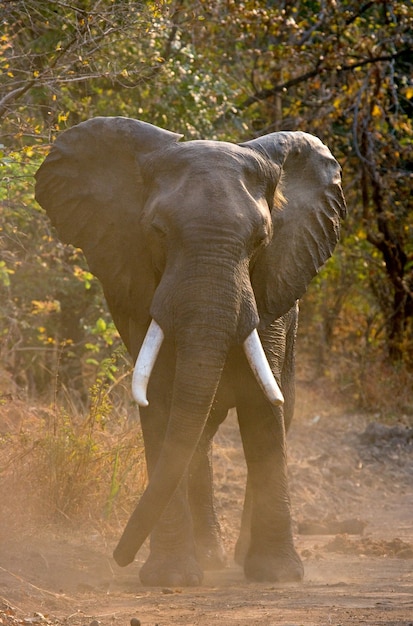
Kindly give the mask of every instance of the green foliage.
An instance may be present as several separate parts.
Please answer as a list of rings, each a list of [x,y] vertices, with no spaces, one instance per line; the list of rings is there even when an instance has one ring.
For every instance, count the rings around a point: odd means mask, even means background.
[[[34,173],[44,158],[45,148],[41,144],[10,150],[0,163],[0,248],[2,259],[0,263],[0,351],[3,367],[12,372],[18,384],[30,394],[41,394],[47,399],[54,395],[57,377],[62,386],[77,389],[80,398],[85,398],[85,378],[93,379],[100,367],[99,357],[106,358],[107,350],[119,346],[120,340],[105,306],[99,283],[88,270],[81,251],[63,246],[55,238],[48,218],[34,201]],[[91,351],[95,360],[95,368],[91,370]]]

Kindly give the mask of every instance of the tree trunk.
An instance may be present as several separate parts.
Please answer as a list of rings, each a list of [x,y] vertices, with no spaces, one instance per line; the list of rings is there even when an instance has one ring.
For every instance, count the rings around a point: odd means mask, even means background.
[[[407,270],[408,258],[403,245],[403,240],[395,225],[394,215],[390,209],[386,209],[386,202],[380,174],[376,171],[373,156],[366,147],[370,143],[365,139],[361,147],[365,149],[365,161],[363,164],[362,193],[364,217],[368,223],[369,208],[370,202],[373,206],[376,218],[377,232],[367,231],[367,240],[381,252],[385,264],[386,274],[392,290],[392,297],[380,303],[385,319],[387,354],[389,361],[393,364],[401,362],[407,359],[407,340],[406,335],[409,317],[413,317],[413,305],[411,269]]]

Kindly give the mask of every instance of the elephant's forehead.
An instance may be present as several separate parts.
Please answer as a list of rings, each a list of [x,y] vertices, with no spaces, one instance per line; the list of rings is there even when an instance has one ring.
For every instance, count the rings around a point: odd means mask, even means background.
[[[158,165],[163,172],[199,174],[206,176],[211,175],[216,176],[220,173],[224,174],[230,172],[237,173],[241,176],[245,173],[260,171],[262,165],[260,156],[251,150],[226,142],[203,140],[196,140],[172,145],[161,155]]]
[[[194,141],[180,142],[174,145],[184,154],[185,153],[192,156],[196,154],[208,156],[209,155],[216,155],[214,156],[222,155],[223,158],[228,157],[241,158],[245,153],[245,149],[233,143],[223,141],[205,140],[192,140]]]
[[[260,223],[269,216],[266,196],[267,186],[275,177],[270,165],[256,151],[229,143],[214,141],[192,141],[169,146],[161,152],[157,152],[145,167],[148,184],[148,192],[145,211],[145,219],[149,222],[155,213],[160,219],[170,220],[172,215],[176,223],[182,223],[182,231],[193,220],[207,221],[210,226],[215,216],[220,226],[244,223],[249,232],[251,224]]]

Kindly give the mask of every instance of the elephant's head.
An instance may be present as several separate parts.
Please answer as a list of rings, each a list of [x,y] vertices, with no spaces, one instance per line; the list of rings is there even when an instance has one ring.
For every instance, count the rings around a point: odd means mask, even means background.
[[[185,472],[208,416],[230,347],[245,342],[254,369],[271,402],[277,403],[283,399],[265,361],[254,355],[263,351],[257,340],[256,328],[263,328],[290,309],[333,250],[339,237],[340,221],[346,211],[340,184],[340,168],[327,148],[316,137],[300,132],[277,132],[239,145],[214,141],[180,142],[181,136],[140,121],[122,118],[94,118],[62,133],[37,174],[36,198],[47,211],[62,240],[83,249],[92,272],[100,279],[115,323],[132,357],[137,359],[133,384],[135,399],[146,406],[146,386],[163,337],[174,342],[176,354],[175,378],[168,430],[159,460],[147,489],[129,523],[115,555],[121,565],[130,562],[159,517]]]

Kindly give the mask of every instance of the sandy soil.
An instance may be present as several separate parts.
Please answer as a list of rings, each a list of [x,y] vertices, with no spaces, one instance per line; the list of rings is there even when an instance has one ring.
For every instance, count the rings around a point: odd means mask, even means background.
[[[207,573],[202,588],[143,588],[137,575],[145,553],[131,566],[123,570],[114,564],[110,554],[117,540],[95,531],[78,529],[69,533],[55,528],[13,532],[13,519],[1,520],[0,531],[0,625],[61,624],[87,626],[126,624],[147,626],[172,624],[187,625],[225,624],[232,625],[335,625],[360,624],[413,625],[413,433],[406,418],[400,417],[400,425],[395,428],[378,425],[378,416],[347,415],[337,410],[317,410],[311,398],[298,406],[297,417],[289,435],[289,465],[297,547],[304,561],[305,579],[301,585],[252,584],[245,581],[241,569],[232,563],[223,571]],[[238,529],[245,477],[245,470],[235,418],[231,416],[221,428],[215,447],[217,497],[228,551],[232,552]]]

